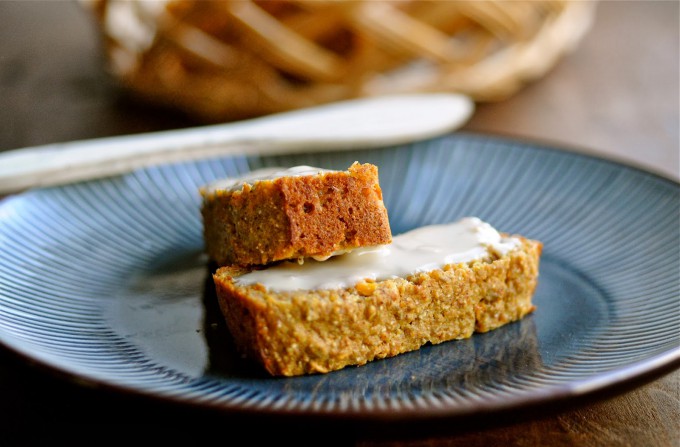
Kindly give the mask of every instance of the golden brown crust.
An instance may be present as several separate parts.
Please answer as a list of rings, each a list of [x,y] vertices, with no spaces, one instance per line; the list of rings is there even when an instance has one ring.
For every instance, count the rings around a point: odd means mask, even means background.
[[[315,256],[328,256],[337,251],[365,246],[385,244],[391,242],[391,231],[379,184],[377,167],[370,164],[360,164],[356,162],[346,171],[336,171],[309,176],[291,176],[258,182],[252,189],[247,183],[241,191],[220,191],[204,196],[201,212],[203,220],[205,248],[208,255],[218,266],[233,265],[263,265],[279,260]]]
[[[270,374],[285,376],[327,372],[418,349],[426,343],[434,344],[469,337],[475,332],[485,332],[520,319],[535,309],[531,300],[536,286],[542,243],[522,238],[522,246],[502,257],[449,266],[409,277],[360,284],[350,289],[288,292],[270,292],[261,285],[237,286],[232,279],[247,270],[225,267],[218,270],[213,276],[219,303],[234,341],[242,353],[261,363]]]

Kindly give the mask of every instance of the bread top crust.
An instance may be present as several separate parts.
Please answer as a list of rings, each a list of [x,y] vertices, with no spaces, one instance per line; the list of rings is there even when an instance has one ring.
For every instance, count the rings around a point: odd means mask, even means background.
[[[288,168],[278,167],[261,168],[238,177],[232,177],[220,179],[203,186],[199,189],[201,194],[205,198],[209,198],[213,195],[221,195],[252,190],[256,184],[263,182],[273,182],[279,179],[284,178],[323,175],[330,173],[337,173],[342,171],[319,168],[306,165],[300,165]]]
[[[237,289],[244,293],[256,296],[272,296],[289,297],[307,294],[333,295],[342,294],[346,291],[363,295],[375,289],[376,284],[403,281],[409,282],[422,275],[438,274],[436,272],[450,271],[463,266],[468,267],[477,264],[487,264],[502,260],[522,252],[538,259],[542,253],[543,244],[539,241],[529,239],[519,235],[510,235],[506,233],[497,233],[499,240],[495,243],[486,242],[480,243],[478,250],[473,253],[467,250],[464,257],[438,254],[439,256],[419,266],[411,264],[407,272],[395,270],[392,274],[384,273],[376,275],[369,263],[360,264],[344,278],[344,284],[331,277],[336,266],[346,275],[348,270],[342,270],[342,262],[349,258],[366,256],[362,248],[350,254],[344,254],[332,261],[317,262],[309,260],[303,264],[285,261],[271,265],[252,268],[236,267],[222,267],[215,272],[215,281],[231,283],[230,288]],[[318,279],[311,283],[300,281],[305,276],[317,275]],[[383,259],[378,258],[374,261],[380,264],[390,264]],[[300,286],[301,284],[315,284],[311,287]],[[400,235],[394,239],[399,242]],[[272,272],[277,276],[272,279]],[[358,273],[352,277],[353,271]]]

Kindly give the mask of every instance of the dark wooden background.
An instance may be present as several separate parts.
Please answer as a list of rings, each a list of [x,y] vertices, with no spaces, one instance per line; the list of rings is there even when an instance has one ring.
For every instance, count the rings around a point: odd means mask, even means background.
[[[560,62],[549,74],[504,102],[480,105],[465,129],[552,142],[638,166],[676,181],[680,180],[679,143],[679,13],[678,1],[606,1],[599,3],[594,27],[578,49]],[[179,114],[141,104],[123,95],[106,73],[91,20],[75,3],[67,1],[0,1],[0,151],[49,143],[194,126],[199,124]],[[387,427],[362,429],[329,427],[330,445],[385,446],[478,446],[501,445],[528,446],[680,446],[680,371],[666,370],[621,388],[538,412],[520,412],[443,427],[424,427],[405,432]],[[34,445],[33,439],[56,440],[58,432],[71,442],[94,443],[104,436],[111,439],[131,436],[130,427],[139,426],[160,441],[188,434],[196,445],[201,435],[217,436],[215,442],[226,443],[243,430],[240,417],[162,404],[131,396],[85,387],[45,370],[6,350],[0,350],[0,445]],[[249,431],[252,445],[268,442],[325,445],[311,441],[310,431],[286,421],[268,421],[263,430]],[[97,428],[100,438],[87,435],[86,428]],[[23,442],[8,440],[11,432],[18,433]],[[51,423],[58,424],[59,430],[45,428]]]

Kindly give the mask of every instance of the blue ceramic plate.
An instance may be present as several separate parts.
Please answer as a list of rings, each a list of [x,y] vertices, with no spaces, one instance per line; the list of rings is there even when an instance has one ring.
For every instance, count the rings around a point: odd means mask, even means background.
[[[556,148],[488,136],[461,134],[399,147],[271,157],[235,157],[146,169],[125,176],[23,193],[0,202],[0,341],[7,347],[79,381],[192,405],[249,413],[408,420],[480,414],[589,395],[678,365],[680,358],[680,269],[679,184],[628,166]],[[354,161],[376,163],[394,235],[424,224],[448,222],[464,216],[478,216],[500,230],[542,240],[544,249],[535,301],[538,310],[521,321],[466,340],[448,342],[391,358],[326,374],[291,378],[272,378],[237,357],[216,306],[210,274],[203,252],[198,187],[212,180],[266,166],[310,165],[344,170]]]

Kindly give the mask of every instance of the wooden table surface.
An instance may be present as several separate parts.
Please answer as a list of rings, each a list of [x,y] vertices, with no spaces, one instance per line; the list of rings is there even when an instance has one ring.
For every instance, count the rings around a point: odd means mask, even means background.
[[[593,27],[579,48],[560,62],[549,74],[504,102],[480,105],[464,129],[533,139],[560,144],[641,167],[676,181],[680,180],[679,145],[679,3],[674,1],[600,2]],[[141,104],[122,96],[105,73],[91,22],[74,2],[2,2],[0,11],[0,150],[64,141],[187,127],[197,125],[180,115]],[[437,429],[426,426],[405,433],[329,426],[331,441],[324,445],[390,446],[486,446],[490,445],[553,446],[680,446],[680,371],[670,368],[622,388],[540,412],[519,412]],[[158,441],[188,433],[196,443],[200,435],[218,435],[217,442],[226,442],[240,429],[241,418],[183,408],[87,387],[46,371],[5,350],[0,350],[0,433],[18,432],[23,442],[3,445],[33,445],[32,439],[54,439],[57,432],[44,429],[49,422],[60,423],[67,440],[87,440],[81,428],[96,425],[108,436],[129,436],[131,426],[149,427]],[[256,430],[249,445],[274,441],[308,444],[309,432],[285,421],[268,421],[265,430]],[[165,420],[168,426],[153,426]]]

